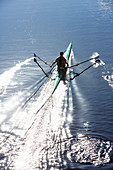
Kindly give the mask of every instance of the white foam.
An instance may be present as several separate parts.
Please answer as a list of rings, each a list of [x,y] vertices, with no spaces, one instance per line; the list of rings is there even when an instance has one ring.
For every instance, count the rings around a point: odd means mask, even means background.
[[[14,82],[12,80],[14,76],[15,73],[19,70],[20,70],[23,65],[27,65],[29,61],[31,61],[33,58],[34,57],[27,59],[24,61],[17,64],[15,64],[17,65],[13,67],[6,71],[2,74],[0,76],[0,93],[2,97],[5,93],[8,86],[12,83],[13,85]]]

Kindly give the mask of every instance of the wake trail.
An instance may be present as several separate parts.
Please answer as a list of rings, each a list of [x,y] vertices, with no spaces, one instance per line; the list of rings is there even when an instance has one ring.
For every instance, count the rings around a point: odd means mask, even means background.
[[[57,169],[61,168],[68,169],[72,167],[76,167],[76,163],[89,163],[97,165],[104,163],[108,163],[110,160],[111,146],[109,141],[105,142],[99,139],[86,136],[83,136],[82,134],[71,131],[71,125],[73,122],[73,116],[77,115],[74,109],[76,103],[78,102],[81,109],[80,111],[86,113],[89,103],[87,102],[85,97],[80,90],[76,80],[69,84],[72,86],[70,87],[61,81],[54,94],[51,95],[54,84],[54,82],[51,77],[44,85],[39,95],[36,95],[38,89],[37,85],[40,85],[40,81],[35,84],[31,89],[33,90],[29,95],[28,99],[24,103],[23,108],[20,109],[18,113],[15,113],[11,119],[11,122],[15,123],[15,127],[9,132],[9,136],[5,135],[0,139],[5,142],[1,142],[2,150],[3,154],[0,155],[2,157],[1,162],[5,162],[4,164],[7,168],[18,169],[48,169],[52,168]],[[72,53],[73,62],[75,63],[74,54]],[[56,73],[56,69],[53,73],[53,78]],[[100,152],[103,153],[104,150],[104,159]],[[94,145],[98,141],[98,146]],[[68,78],[70,78],[70,74],[68,74]],[[76,95],[76,100],[74,103],[75,97]]]
[[[15,64],[17,65],[13,67],[6,71],[2,74],[0,76],[0,95],[1,97],[5,95],[3,94],[5,94],[8,87],[12,82],[13,84],[13,81],[12,80],[16,72],[20,70],[23,65],[27,65],[33,58],[32,56],[31,58],[27,59],[24,61],[17,64]]]

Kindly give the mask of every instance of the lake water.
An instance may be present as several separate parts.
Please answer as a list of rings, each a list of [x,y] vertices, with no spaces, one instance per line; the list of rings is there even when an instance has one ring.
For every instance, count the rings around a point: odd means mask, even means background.
[[[47,0],[0,0],[0,168],[3,169],[31,170],[36,169],[107,169],[113,169],[113,0],[107,0]],[[61,82],[52,97],[51,95],[54,83],[55,71],[52,75],[52,79],[45,78],[43,73],[33,60],[34,59],[33,52],[49,63],[54,61],[61,51],[65,51],[71,41],[73,45],[73,50],[71,54],[70,64],[74,64],[88,59],[98,53],[104,64],[96,68],[92,67],[71,82],[65,84]],[[80,72],[92,63],[88,62],[72,69],[75,72]],[[37,60],[47,73],[51,69],[37,58]]]

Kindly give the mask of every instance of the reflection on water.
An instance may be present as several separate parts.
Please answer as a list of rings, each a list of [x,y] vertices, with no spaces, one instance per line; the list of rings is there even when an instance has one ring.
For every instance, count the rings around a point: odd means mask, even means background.
[[[104,0],[98,0],[98,2],[100,6],[102,9],[103,10],[110,12],[113,12],[113,1],[111,0],[106,0],[108,1]]]
[[[100,13],[101,13],[103,17],[108,18],[109,18],[110,21],[113,22],[112,13],[113,15],[113,1],[111,0],[106,0],[108,1],[104,0],[98,0],[98,2],[100,9]]]

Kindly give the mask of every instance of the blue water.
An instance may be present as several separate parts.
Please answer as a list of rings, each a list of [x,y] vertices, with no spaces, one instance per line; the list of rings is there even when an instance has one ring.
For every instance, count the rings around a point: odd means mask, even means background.
[[[113,0],[84,0],[56,0],[9,0],[1,0],[0,3],[0,169],[15,169],[66,169],[113,169],[113,92]],[[65,86],[62,81],[52,98],[50,98],[54,83],[54,80],[45,78],[39,82],[44,75],[33,60],[33,53],[35,53],[49,63],[53,62],[60,52],[65,50],[72,40],[73,50],[71,62],[73,64],[86,60],[97,52],[104,64],[96,68],[93,67],[74,79],[69,85],[67,82]],[[76,72],[80,72],[92,63],[89,62],[72,69]],[[47,73],[50,68],[39,60],[37,59]],[[54,72],[52,77],[55,78]]]

